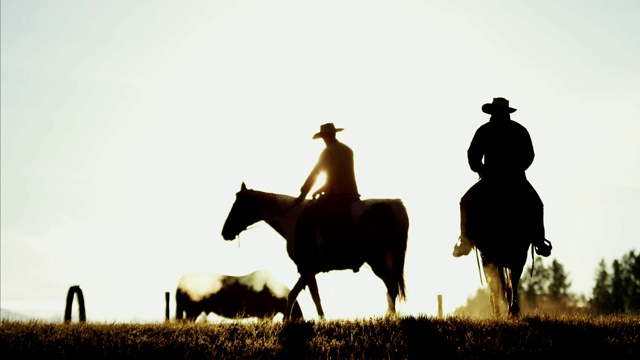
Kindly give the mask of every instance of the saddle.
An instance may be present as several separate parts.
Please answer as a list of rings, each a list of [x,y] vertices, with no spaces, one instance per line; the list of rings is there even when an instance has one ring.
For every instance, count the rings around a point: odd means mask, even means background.
[[[310,201],[300,214],[296,226],[296,249],[304,254],[305,258],[313,259],[317,258],[318,261],[331,263],[333,267],[344,265],[345,268],[351,268],[355,271],[359,270],[359,266],[355,268],[351,266],[356,250],[356,237],[357,233],[356,222],[351,209],[352,205],[360,200],[353,197],[347,197],[323,195],[317,199]]]
[[[532,244],[537,253],[542,256],[549,256],[552,248],[551,243],[544,238],[544,226],[542,220],[542,204],[536,194],[526,187],[524,183],[507,185],[486,187],[476,194],[469,205],[467,229],[467,233],[475,242],[479,248],[504,248],[506,252],[510,252],[509,247],[517,246],[516,242],[525,241]]]

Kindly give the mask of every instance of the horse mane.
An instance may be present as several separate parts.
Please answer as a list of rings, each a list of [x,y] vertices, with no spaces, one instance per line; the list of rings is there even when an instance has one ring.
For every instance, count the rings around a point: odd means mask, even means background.
[[[240,192],[240,194],[245,193],[249,195],[254,199],[261,201],[263,204],[267,204],[271,205],[273,204],[277,204],[284,201],[289,201],[294,198],[292,196],[283,194],[279,194],[268,192],[251,189],[245,189]]]

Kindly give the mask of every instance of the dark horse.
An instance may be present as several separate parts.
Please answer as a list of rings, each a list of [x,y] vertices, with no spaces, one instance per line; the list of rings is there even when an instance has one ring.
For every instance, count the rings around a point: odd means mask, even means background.
[[[301,289],[308,287],[320,318],[324,317],[315,277],[318,273],[336,270],[352,269],[356,272],[365,262],[384,283],[387,291],[388,316],[396,313],[395,305],[396,299],[405,300],[405,293],[404,267],[408,236],[409,219],[402,201],[398,199],[370,199],[357,202],[351,206],[351,214],[356,224],[354,230],[347,235],[340,234],[340,243],[335,242],[318,232],[315,239],[295,239],[295,228],[301,210],[312,200],[306,200],[296,207],[292,196],[264,192],[248,189],[243,182],[224,225],[222,235],[225,240],[232,240],[249,226],[260,221],[265,221],[287,241],[287,253],[297,266],[300,277],[289,293],[285,319],[291,319],[291,309]]]
[[[520,308],[518,300],[518,286],[527,258],[529,248],[535,239],[535,231],[530,230],[536,226],[533,220],[535,216],[531,200],[531,196],[517,186],[502,186],[491,188],[492,196],[489,200],[486,194],[478,199],[482,203],[482,213],[477,215],[476,246],[481,258],[484,273],[490,292],[490,298],[494,315],[499,316],[502,308],[506,306],[509,316],[519,316]]]

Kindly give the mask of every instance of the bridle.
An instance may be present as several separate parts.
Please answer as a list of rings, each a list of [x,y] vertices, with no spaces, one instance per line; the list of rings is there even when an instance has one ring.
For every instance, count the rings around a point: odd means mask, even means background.
[[[293,204],[278,211],[273,213],[273,214],[266,216],[262,219],[258,220],[267,222],[266,221],[281,215],[287,212],[293,208],[299,205],[300,205],[300,203],[296,204],[295,201]]]
[[[260,221],[264,221],[266,222],[271,219],[281,215],[287,212],[293,208],[301,204],[297,204],[294,202],[293,204],[278,211],[273,213],[273,214],[258,219],[254,224],[260,222]],[[240,235],[243,231],[250,230],[258,227],[254,225],[251,225],[246,227],[242,230],[236,235],[238,238],[238,245],[240,240]]]
[[[301,204],[299,204],[293,203],[293,204],[270,215],[260,219],[253,224],[263,221],[267,222],[268,220],[285,213],[287,212],[296,206]],[[244,231],[250,230],[258,227],[256,225],[252,225],[246,227],[235,236],[237,236],[238,248],[240,248],[240,234]]]

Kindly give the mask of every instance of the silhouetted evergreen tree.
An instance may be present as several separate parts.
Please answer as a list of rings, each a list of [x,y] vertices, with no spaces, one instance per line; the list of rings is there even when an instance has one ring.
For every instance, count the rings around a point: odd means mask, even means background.
[[[618,260],[614,260],[612,264],[612,274],[611,287],[612,303],[611,305],[613,312],[620,313],[625,312],[624,306],[625,300],[625,294],[627,282],[622,265]]]
[[[558,301],[568,306],[568,301],[571,296],[568,290],[571,285],[571,281],[569,281],[568,275],[565,271],[563,265],[554,259],[549,270],[550,270],[550,281],[547,287],[546,295],[552,300]]]
[[[619,263],[619,271],[621,279],[616,281],[614,272],[613,288],[612,292],[614,295],[614,303],[618,306],[617,310],[625,313],[636,312],[640,311],[640,277],[637,276],[640,265],[640,255],[636,255],[634,251],[631,251],[623,256]],[[621,299],[615,299],[615,296],[619,296]]]
[[[473,296],[467,298],[465,305],[462,306],[455,309],[454,315],[459,316],[484,317],[492,316],[493,312],[490,300],[490,293],[487,287],[482,287],[484,288],[479,288]]]
[[[640,253],[636,254],[632,251],[628,254],[628,258],[627,262],[629,266],[629,275],[631,279],[630,283],[629,300],[629,310],[635,312],[640,312]]]
[[[560,312],[564,313],[569,312],[574,312],[579,310],[577,306],[578,302],[578,298],[573,294],[569,292],[571,281],[569,281],[569,277],[562,264],[554,259],[550,266],[547,268],[548,274],[547,281],[545,285],[544,292],[538,299],[536,306],[550,312]]]
[[[535,259],[533,277],[528,273],[523,275],[521,280],[519,292],[520,296],[521,308],[523,312],[543,311],[548,312],[560,312],[575,311],[580,299],[574,294],[570,293],[569,290],[571,283],[563,265],[555,259],[550,266],[545,266],[544,260],[540,257]],[[583,303],[587,303],[582,295]]]
[[[612,271],[608,274],[604,259],[600,262],[592,297],[591,304],[593,311],[600,314],[615,313],[627,313],[640,311],[640,255],[636,255],[633,250],[626,254],[619,260],[614,260],[612,264]]]
[[[611,312],[612,305],[611,283],[611,279],[604,260],[603,258],[598,265],[596,273],[595,285],[592,292],[592,297],[590,301],[591,310],[598,314],[606,314]]]
[[[525,269],[523,272],[519,286],[519,292],[522,303],[521,306],[534,308],[539,297],[544,294],[548,283],[551,277],[550,271],[546,268],[542,257],[537,257],[534,262],[533,270],[533,274]]]

